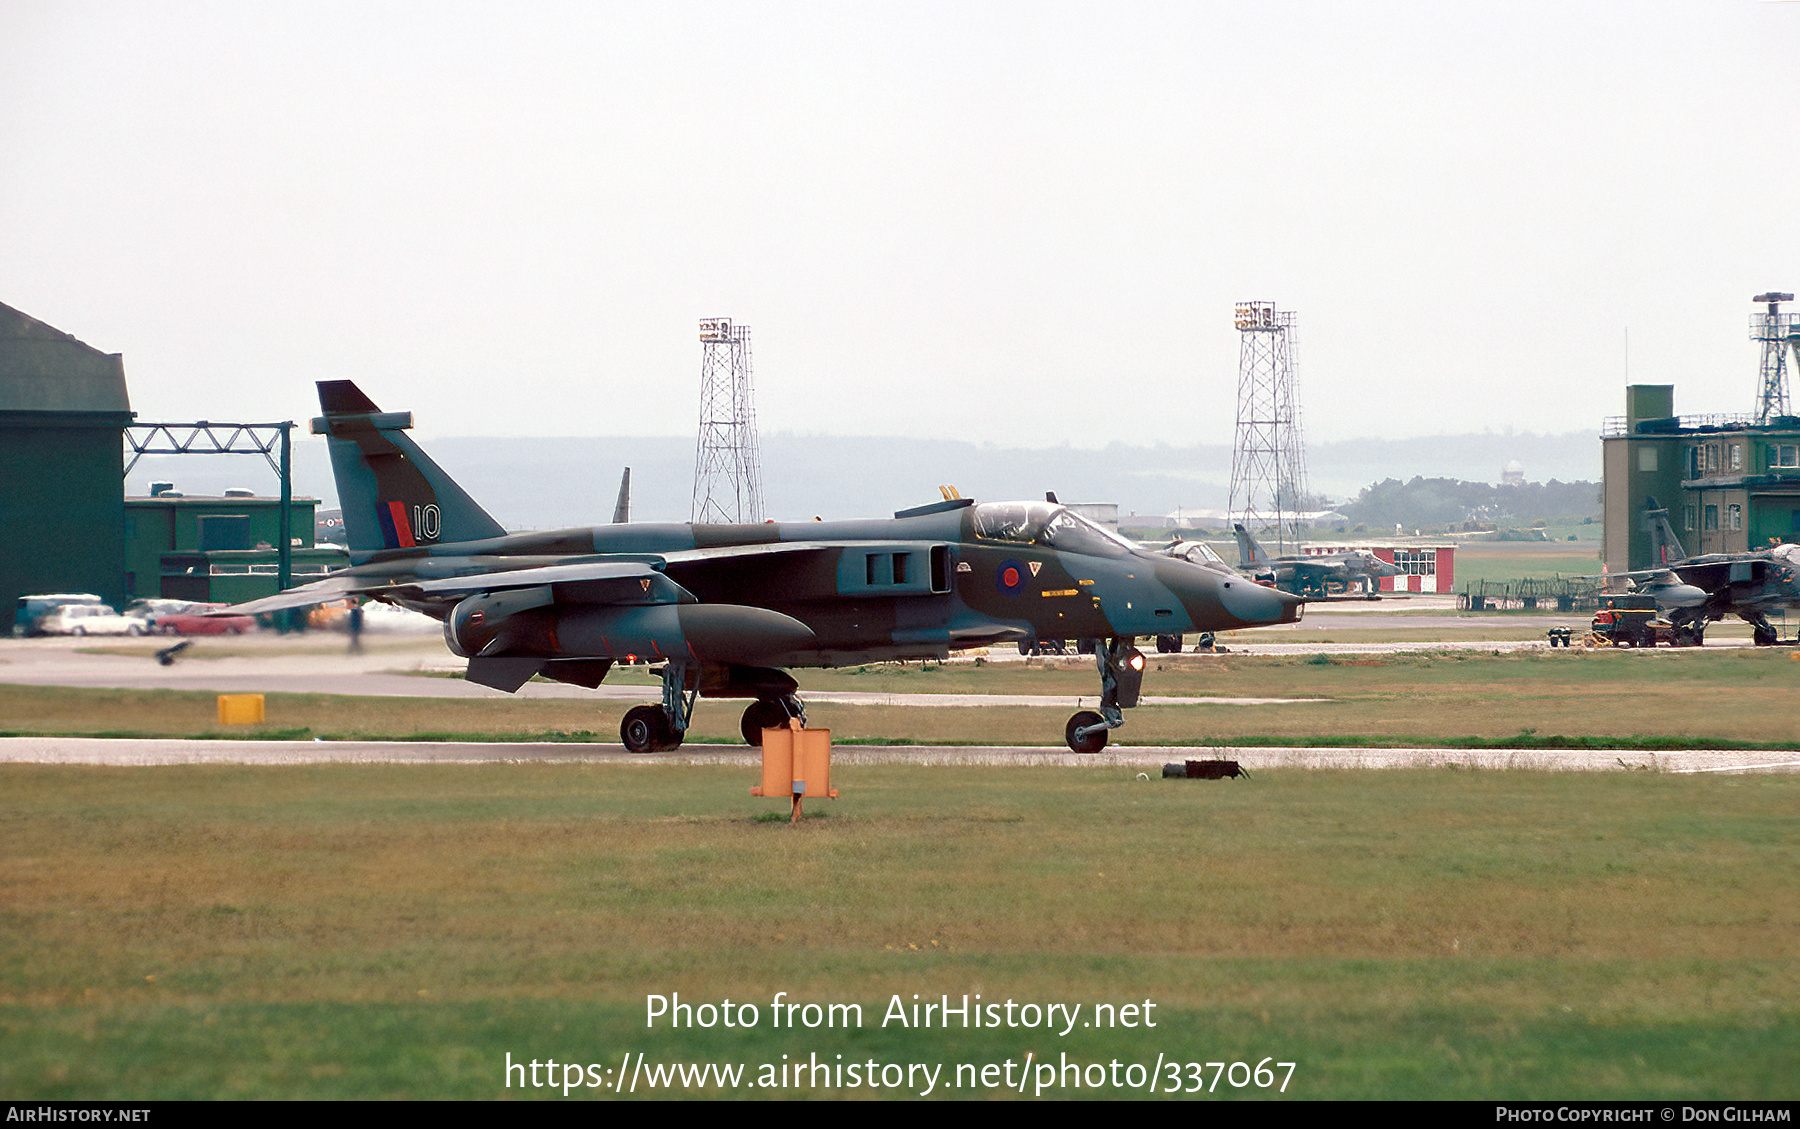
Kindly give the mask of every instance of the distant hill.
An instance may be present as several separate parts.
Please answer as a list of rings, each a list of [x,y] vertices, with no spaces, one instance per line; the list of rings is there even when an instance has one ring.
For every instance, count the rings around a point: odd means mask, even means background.
[[[1351,522],[1382,528],[1397,525],[1408,528],[1447,525],[1471,520],[1498,526],[1527,525],[1536,523],[1573,524],[1601,518],[1600,484],[1590,481],[1498,485],[1441,478],[1415,477],[1405,483],[1391,477],[1363,489],[1355,500],[1337,507]]]
[[[764,489],[769,515],[784,519],[874,517],[937,499],[939,484],[949,484],[976,498],[1038,498],[1051,489],[1064,501],[1117,502],[1122,515],[1156,516],[1181,508],[1222,508],[1228,503],[1231,451],[1227,443],[1181,447],[1116,443],[1101,449],[1007,447],[956,441],[773,434],[762,439]],[[622,466],[632,466],[634,520],[685,521],[690,511],[695,440],[675,437],[579,438],[457,438],[427,439],[422,445],[508,528],[546,528],[608,521]],[[1308,451],[1311,488],[1337,502],[1350,500],[1369,484],[1418,477],[1497,482],[1506,462],[1517,459],[1532,480],[1599,478],[1599,444],[1593,432],[1548,436],[1487,433],[1399,440],[1358,440],[1319,444]],[[274,492],[274,477],[259,458],[191,456],[144,458],[126,483],[128,493],[146,494],[149,480],[171,480],[188,493],[217,493],[232,485]],[[297,436],[294,454],[295,491],[337,505],[323,440]]]

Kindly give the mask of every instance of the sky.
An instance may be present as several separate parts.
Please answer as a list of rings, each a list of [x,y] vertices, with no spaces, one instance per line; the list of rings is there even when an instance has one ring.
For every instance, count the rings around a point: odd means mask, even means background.
[[[930,437],[1017,446],[1230,443],[1238,373],[1234,303],[1265,299],[1295,313],[1303,423],[1311,440],[1594,428],[1623,410],[1624,383],[1673,383],[1682,413],[1751,411],[1758,353],[1746,334],[1755,293],[1800,289],[1799,147],[1800,3],[1736,0],[1696,2],[914,3],[242,3],[7,0],[0,6],[0,300],[123,358],[140,419],[272,420],[314,415],[313,380],[354,378],[382,408],[415,412],[419,436],[693,435],[698,418],[699,318],[725,316],[752,328],[759,427],[772,433]]]

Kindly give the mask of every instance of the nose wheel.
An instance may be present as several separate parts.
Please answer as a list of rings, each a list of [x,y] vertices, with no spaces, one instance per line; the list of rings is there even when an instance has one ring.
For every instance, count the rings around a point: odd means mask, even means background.
[[[1065,728],[1065,738],[1069,748],[1076,753],[1085,754],[1097,753],[1105,747],[1108,741],[1108,729],[1105,719],[1099,714],[1092,711],[1079,711],[1071,716]]]

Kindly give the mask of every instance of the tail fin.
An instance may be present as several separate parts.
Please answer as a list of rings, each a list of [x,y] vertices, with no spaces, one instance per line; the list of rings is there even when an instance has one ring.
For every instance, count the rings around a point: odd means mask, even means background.
[[[1654,497],[1647,497],[1647,506],[1642,518],[1651,537],[1653,566],[1664,566],[1687,558],[1687,556],[1670,521],[1667,508],[1658,508]]]
[[[318,386],[323,417],[312,421],[312,431],[327,436],[349,547],[354,559],[379,550],[478,540],[505,535],[503,529],[403,432],[412,426],[411,413],[383,413],[352,381],[321,381]]]
[[[1240,559],[1239,567],[1246,569],[1259,567],[1271,564],[1270,559],[1253,536],[1240,524],[1234,524],[1233,528],[1235,533],[1239,549]]]
[[[630,483],[631,467],[625,467],[621,478],[613,515],[612,522],[616,524],[630,523]]]

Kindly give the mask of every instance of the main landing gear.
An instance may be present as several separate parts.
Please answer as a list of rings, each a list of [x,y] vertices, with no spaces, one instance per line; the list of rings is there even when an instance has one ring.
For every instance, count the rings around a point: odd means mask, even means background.
[[[1702,616],[1691,619],[1675,621],[1672,636],[1673,646],[1702,646],[1704,641],[1704,632],[1707,622]]]
[[[1080,711],[1071,716],[1065,728],[1065,741],[1074,752],[1087,754],[1099,752],[1107,744],[1108,732],[1124,724],[1123,710],[1137,705],[1146,661],[1144,655],[1137,650],[1131,637],[1115,637],[1094,648],[1101,679],[1100,712]]]
[[[1776,629],[1765,616],[1758,614],[1753,618],[1749,616],[1741,616],[1747,621],[1751,623],[1753,628],[1753,646],[1771,646],[1779,643],[1779,635]]]
[[[646,705],[635,707],[627,712],[621,723],[621,739],[627,751],[638,755],[673,750],[682,744],[698,695],[698,688],[688,689],[688,664],[668,661],[661,670],[663,698],[661,706]]]
[[[805,723],[805,714],[794,680],[782,671],[762,668],[733,667],[722,664],[696,664],[668,661],[661,669],[663,704],[636,706],[626,713],[621,724],[620,737],[628,752],[643,754],[673,750],[681,745],[702,690],[710,697],[755,698],[742,715],[740,729],[747,745],[760,748],[764,729],[785,727],[791,718]]]
[[[741,718],[740,730],[746,744],[754,748],[762,747],[764,729],[785,727],[791,719],[796,718],[805,723],[804,708],[797,697],[791,694],[780,697],[767,697],[758,699],[746,708]]]

